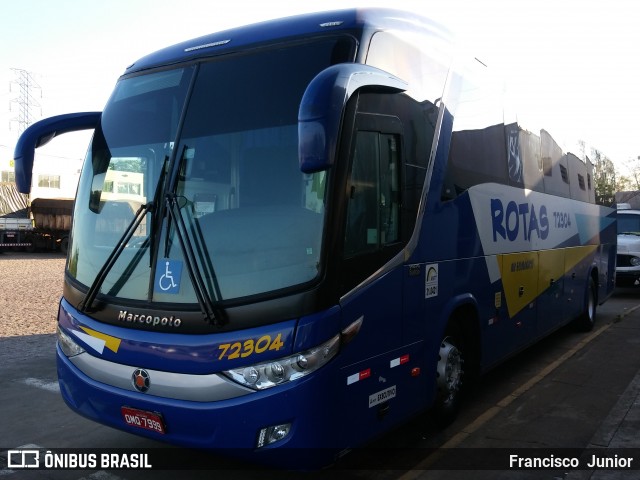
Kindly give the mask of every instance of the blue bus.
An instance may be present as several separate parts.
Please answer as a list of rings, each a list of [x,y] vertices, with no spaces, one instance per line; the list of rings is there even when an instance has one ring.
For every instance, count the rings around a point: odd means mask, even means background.
[[[233,29],[172,46],[138,60],[125,70],[102,112],[84,112],[43,119],[24,132],[15,148],[16,182],[20,191],[29,192],[35,148],[68,131],[94,130],[79,182],[57,329],[57,361],[61,394],[71,409],[102,424],[186,447],[210,449],[286,466],[324,464],[432,407],[443,422],[454,417],[467,386],[485,371],[570,321],[587,330],[593,327],[596,309],[613,291],[616,248],[615,211],[594,204],[593,165],[562,149],[548,131],[523,126],[483,62],[461,54],[450,32],[426,18],[393,10],[361,9],[303,15]]]

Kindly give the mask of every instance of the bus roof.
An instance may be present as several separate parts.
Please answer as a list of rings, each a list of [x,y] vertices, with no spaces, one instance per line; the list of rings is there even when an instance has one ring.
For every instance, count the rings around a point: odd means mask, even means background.
[[[370,9],[350,9],[299,15],[266,21],[215,33],[173,45],[141,58],[126,69],[125,74],[143,71],[147,69],[179,63],[240,50],[249,46],[272,42],[282,39],[294,38],[314,34],[322,35],[329,32],[370,31],[399,28],[431,33],[439,37],[451,38],[450,32],[437,23],[413,13],[390,9],[368,8]]]

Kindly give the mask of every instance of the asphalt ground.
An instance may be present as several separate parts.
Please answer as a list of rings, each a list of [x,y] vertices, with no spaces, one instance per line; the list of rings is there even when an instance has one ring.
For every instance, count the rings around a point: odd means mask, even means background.
[[[515,384],[513,390],[490,405],[473,420],[460,427],[430,455],[398,478],[405,480],[421,479],[498,480],[538,479],[543,480],[585,480],[640,479],[640,290],[618,289],[613,299],[601,306],[595,328],[548,363],[540,363],[525,382]],[[527,463],[537,459],[565,460],[569,467],[551,468],[526,468]]]

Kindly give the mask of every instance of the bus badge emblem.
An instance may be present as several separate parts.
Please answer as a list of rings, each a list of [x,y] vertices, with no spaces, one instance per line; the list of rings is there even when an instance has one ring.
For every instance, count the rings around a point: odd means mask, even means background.
[[[138,392],[144,393],[148,391],[150,387],[150,377],[147,371],[142,369],[136,369],[132,375],[132,379],[133,385]]]

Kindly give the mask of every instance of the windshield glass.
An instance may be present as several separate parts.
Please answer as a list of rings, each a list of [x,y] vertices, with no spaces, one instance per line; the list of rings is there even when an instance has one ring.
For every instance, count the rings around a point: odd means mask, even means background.
[[[619,234],[625,233],[626,234],[631,234],[640,235],[640,215],[628,214],[619,214],[617,217],[617,230]]]
[[[99,295],[111,295],[123,299],[178,303],[197,303],[197,290],[203,287],[214,301],[257,295],[310,282],[318,276],[324,219],[326,172],[307,175],[300,171],[297,150],[297,112],[304,90],[316,74],[332,64],[354,58],[351,40],[331,38],[270,49],[255,49],[249,54],[230,55],[198,65],[121,79],[104,111],[85,163],[79,185],[68,265],[69,274],[86,287],[93,285],[97,275],[124,238],[126,244],[100,282]],[[133,233],[123,236],[134,225]]]

